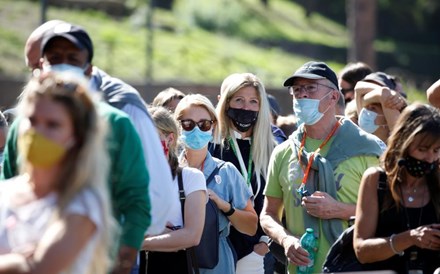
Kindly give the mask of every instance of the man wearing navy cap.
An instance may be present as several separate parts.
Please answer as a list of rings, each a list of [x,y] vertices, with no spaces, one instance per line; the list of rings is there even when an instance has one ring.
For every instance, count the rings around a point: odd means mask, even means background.
[[[349,218],[355,215],[355,206],[359,186],[363,172],[369,167],[378,165],[378,158],[382,151],[376,139],[362,131],[349,120],[335,117],[336,105],[341,94],[338,88],[338,82],[335,72],[324,63],[312,61],[305,64],[283,83],[293,97],[294,112],[302,123],[289,139],[275,148],[269,164],[264,206],[260,217],[262,226],[267,235],[283,247],[289,263],[288,273],[296,273],[297,266],[305,266],[310,263],[307,253],[299,244],[300,238],[307,228],[312,227],[320,245],[316,255],[312,273],[322,272],[322,265],[330,246],[348,225]],[[282,227],[280,212],[285,209],[287,228]]]
[[[115,214],[122,227],[121,246],[119,250],[119,259],[115,264],[115,269],[113,273],[129,273],[145,234],[158,234],[163,231],[170,207],[167,197],[172,189],[172,181],[170,169],[163,152],[157,131],[145,107],[145,103],[138,93],[134,88],[120,80],[110,76],[92,64],[94,52],[92,40],[83,28],[60,20],[52,20],[38,27],[29,37],[26,43],[25,50],[26,63],[32,70],[41,69],[47,71],[64,72],[87,78],[92,89],[102,94],[103,99],[110,105],[121,110],[125,113],[107,106],[104,116],[110,123],[112,144],[109,148],[112,162],[112,168],[110,176],[110,187]],[[3,172],[3,178],[13,177],[17,173],[16,158],[16,150],[9,149],[9,158],[5,159],[6,167]],[[14,148],[14,141],[9,141],[10,148]],[[130,154],[128,159],[120,156]]]

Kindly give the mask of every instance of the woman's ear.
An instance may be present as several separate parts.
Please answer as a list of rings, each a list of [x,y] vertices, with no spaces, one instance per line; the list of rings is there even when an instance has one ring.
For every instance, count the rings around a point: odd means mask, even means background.
[[[165,138],[167,141],[167,145],[169,148],[171,144],[175,144],[176,142],[175,136],[174,133],[167,134],[169,135]],[[175,147],[173,146],[175,145],[171,146],[171,147]]]

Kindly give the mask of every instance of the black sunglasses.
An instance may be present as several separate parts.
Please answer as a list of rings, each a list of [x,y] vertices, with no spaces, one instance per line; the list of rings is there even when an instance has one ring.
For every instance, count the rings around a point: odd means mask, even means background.
[[[198,126],[201,131],[208,131],[211,129],[212,125],[215,122],[212,120],[201,120],[198,122],[188,119],[184,120],[180,120],[181,125],[182,127],[185,131],[189,131],[193,130],[196,125]]]

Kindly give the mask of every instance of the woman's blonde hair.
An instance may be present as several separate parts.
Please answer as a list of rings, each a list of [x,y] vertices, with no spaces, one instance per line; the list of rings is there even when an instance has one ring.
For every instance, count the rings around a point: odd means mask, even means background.
[[[227,115],[227,111],[229,107],[229,102],[236,92],[246,87],[254,87],[258,95],[260,104],[258,118],[253,128],[252,141],[252,159],[256,170],[259,170],[264,177],[266,177],[270,156],[275,146],[275,142],[273,136],[271,128],[271,124],[270,107],[264,86],[260,79],[255,75],[251,73],[234,73],[225,78],[221,86],[220,95],[220,99],[216,108],[216,112],[218,117],[218,129],[220,137],[220,140],[216,143],[221,145],[221,150],[227,142],[228,138],[235,138],[234,134],[232,134],[233,124],[231,120]]]
[[[184,97],[178,104],[174,112],[174,116],[177,121],[181,120],[184,111],[192,106],[198,106],[202,107],[206,109],[210,115],[212,121],[214,121],[212,129],[213,129],[213,139],[215,142],[219,138],[218,134],[217,125],[217,117],[216,113],[215,108],[210,100],[206,96],[199,94],[189,94]]]
[[[87,90],[83,84],[77,80],[65,75],[49,73],[41,77],[31,79],[24,89],[18,108],[20,113],[25,113],[25,110],[42,98],[47,98],[63,106],[69,115],[73,125],[74,143],[68,150],[62,160],[60,171],[57,175],[55,188],[58,194],[57,209],[54,220],[63,219],[66,208],[78,193],[85,189],[90,189],[99,202],[102,211],[102,218],[103,222],[94,257],[87,273],[107,273],[112,265],[108,254],[116,232],[116,223],[112,216],[110,200],[108,190],[107,179],[109,168],[109,157],[105,146],[106,126],[105,122],[98,117],[94,103],[88,94]],[[21,173],[28,171],[28,164],[24,162],[21,166]]]
[[[388,140],[388,146],[381,158],[381,165],[384,169],[388,177],[392,197],[399,207],[402,201],[400,186],[401,182],[406,180],[405,175],[402,171],[402,167],[399,164],[399,160],[404,159],[409,155],[409,148],[413,143],[417,146],[429,147],[436,144],[440,144],[440,111],[433,107],[425,104],[415,103],[406,107],[400,115],[392,132]],[[437,218],[440,219],[440,170],[438,168],[430,174],[426,176],[427,184],[431,198],[437,213]]]
[[[173,142],[169,144],[168,148],[169,152],[169,157],[168,161],[172,172],[173,177],[175,177],[177,173],[178,162],[177,149],[178,145],[179,129],[177,122],[174,118],[172,113],[167,109],[163,107],[159,107],[151,106],[148,110],[153,120],[158,131],[166,135],[173,133],[174,134],[174,138]]]

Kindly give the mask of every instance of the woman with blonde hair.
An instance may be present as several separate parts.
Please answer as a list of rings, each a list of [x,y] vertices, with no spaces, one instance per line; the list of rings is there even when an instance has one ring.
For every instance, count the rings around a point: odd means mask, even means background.
[[[240,171],[247,185],[254,195],[254,208],[258,216],[262,209],[264,197],[263,192],[269,159],[275,145],[271,127],[270,108],[264,85],[258,77],[250,73],[236,73],[228,76],[221,85],[221,92],[216,110],[218,118],[218,128],[219,140],[214,141],[215,145],[211,146],[210,150],[213,156],[232,163]],[[264,273],[263,261],[265,254],[269,252],[268,245],[268,240],[259,224],[256,235],[249,237],[232,228],[230,238],[238,256],[237,273]]]
[[[24,90],[18,112],[22,118],[19,127],[18,147],[21,160],[21,174],[0,184],[0,255],[0,273],[107,273],[111,265],[108,257],[115,226],[108,197],[106,177],[109,163],[104,144],[104,125],[98,117],[94,104],[84,86],[76,80],[53,74],[47,74],[31,79]]]
[[[208,150],[208,144],[213,138],[218,140],[216,127],[217,123],[217,118],[214,107],[207,97],[199,94],[192,94],[184,97],[177,106],[175,112],[175,119],[180,122],[181,134],[180,139],[184,146],[184,150],[180,158],[180,162],[185,165],[199,169],[204,173],[206,180],[218,167],[218,172],[214,177],[213,182],[207,182],[209,198],[218,206],[219,228],[219,260],[217,265],[212,269],[201,269],[201,273],[235,273],[233,252],[226,238],[229,234],[230,225],[242,233],[251,236],[255,234],[257,227],[258,218],[251,201],[252,193],[246,185],[238,170],[230,163],[222,161],[211,156]]]
[[[177,150],[177,143],[179,136],[179,130],[177,122],[170,111],[163,107],[150,107],[148,110],[157,128],[164,151],[165,155],[168,160],[174,180],[173,181],[174,192],[170,193],[168,201],[172,205],[166,228],[162,234],[153,236],[147,236],[142,245],[142,249],[146,251],[146,260],[147,264],[146,271],[142,270],[139,272],[152,274],[157,273],[177,274],[188,273],[193,273],[192,265],[188,266],[187,255],[187,248],[199,245],[203,230],[205,218],[205,210],[207,199],[207,195],[205,179],[203,173],[195,168],[187,167],[179,169]],[[185,200],[182,217],[182,207],[179,195],[179,190],[178,181],[180,175],[185,197]]]

